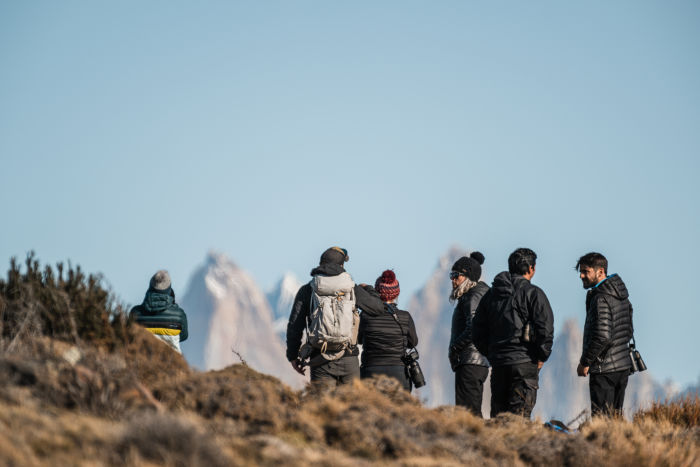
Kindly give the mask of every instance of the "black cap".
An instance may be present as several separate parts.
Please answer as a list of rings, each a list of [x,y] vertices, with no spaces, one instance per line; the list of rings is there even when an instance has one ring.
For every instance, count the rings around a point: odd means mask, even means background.
[[[481,265],[484,262],[485,258],[483,254],[477,251],[470,253],[470,256],[464,256],[458,259],[454,264],[451,270],[465,275],[469,279],[475,282],[477,282],[481,276],[482,272]]]

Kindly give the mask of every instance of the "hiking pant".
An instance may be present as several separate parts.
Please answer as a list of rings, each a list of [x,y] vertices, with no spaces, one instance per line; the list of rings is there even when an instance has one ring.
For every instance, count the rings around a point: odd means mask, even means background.
[[[535,405],[538,387],[539,371],[536,363],[527,362],[518,364],[493,367],[491,377],[491,418],[503,412],[509,412],[529,418]]]
[[[411,392],[412,386],[410,379],[408,377],[406,367],[403,365],[400,366],[392,365],[390,366],[374,366],[362,367],[360,371],[361,379],[370,378],[376,375],[385,375],[397,379],[408,392]]]
[[[359,378],[360,374],[359,361],[358,356],[344,356],[337,360],[327,362],[321,365],[311,368],[310,375],[312,384],[321,390],[329,390],[334,388],[339,385],[351,383],[353,379]]]
[[[593,416],[600,415],[621,415],[623,410],[624,398],[630,372],[628,369],[614,372],[590,374],[589,386],[591,403],[591,412]]]
[[[488,375],[488,367],[470,364],[465,364],[456,368],[455,373],[455,404],[466,408],[476,415],[482,417],[482,407],[483,389],[484,383]]]

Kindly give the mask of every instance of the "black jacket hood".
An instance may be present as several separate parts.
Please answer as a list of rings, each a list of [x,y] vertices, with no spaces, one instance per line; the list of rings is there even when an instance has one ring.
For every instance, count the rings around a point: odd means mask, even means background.
[[[494,294],[499,297],[512,296],[522,281],[528,281],[522,275],[512,274],[508,271],[504,271],[495,276],[492,285],[492,289]]]
[[[629,296],[628,290],[619,275],[613,274],[608,277],[592,289],[596,293],[606,294],[614,297],[619,300],[626,300]]]
[[[332,263],[323,263],[318,266],[311,271],[311,276],[321,275],[326,276],[335,276],[339,275],[345,271],[344,266]]]

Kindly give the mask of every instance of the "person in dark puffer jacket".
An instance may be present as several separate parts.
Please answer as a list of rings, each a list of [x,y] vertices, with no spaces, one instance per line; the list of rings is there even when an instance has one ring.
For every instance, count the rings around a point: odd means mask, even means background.
[[[489,291],[489,287],[486,283],[479,281],[482,273],[481,266],[486,258],[479,252],[472,252],[469,257],[465,256],[459,259],[454,263],[450,275],[452,286],[450,297],[451,302],[458,301],[452,316],[451,336],[448,355],[452,369],[455,373],[455,403],[466,408],[476,415],[482,416],[481,409],[483,394],[483,386],[488,374],[489,361],[475,348],[472,337],[472,320],[475,312],[483,296]]]
[[[584,331],[582,355],[576,372],[579,376],[584,377],[590,374],[589,386],[592,415],[621,415],[623,407],[625,392],[632,364],[630,356],[629,343],[633,336],[633,310],[627,289],[620,276],[614,274],[607,276],[608,261],[602,254],[593,252],[580,257],[576,265],[584,288],[589,289],[586,298],[586,317]]]
[[[142,304],[134,307],[130,312],[130,317],[137,323],[143,326],[157,337],[181,353],[180,344],[188,338],[188,328],[186,315],[183,309],[175,303],[175,294],[171,286],[171,281],[168,272],[164,270],[160,270],[151,278],[149,288],[146,293]]]
[[[360,371],[358,357],[359,351],[356,345],[347,349],[341,357],[336,360],[328,361],[324,360],[319,350],[315,348],[309,356],[310,378],[315,387],[323,391],[331,389],[339,385],[348,384],[360,376]],[[312,287],[310,282],[301,287],[297,293],[291,310],[287,328],[286,341],[287,345],[286,354],[287,358],[294,370],[305,376],[305,362],[301,359],[300,350],[305,331],[309,325],[312,300]],[[336,276],[345,272],[344,263],[350,259],[346,250],[339,247],[330,247],[322,254],[318,266],[311,271],[311,276]],[[364,285],[355,285],[354,290],[356,305],[362,312],[361,316],[366,313],[378,315],[384,313],[384,304],[372,287]]]
[[[509,270],[499,273],[494,279],[491,290],[482,298],[473,320],[473,340],[478,350],[486,355],[491,365],[491,418],[502,412],[511,412],[529,418],[536,402],[540,370],[551,354],[553,341],[553,312],[544,291],[530,282],[535,273],[537,255],[530,248],[518,248],[508,258]]]
[[[397,379],[407,391],[411,392],[412,384],[405,365],[402,359],[406,350],[414,347],[419,343],[414,322],[410,314],[406,311],[398,309],[396,301],[400,293],[400,287],[394,272],[390,270],[385,270],[375,283],[375,289],[386,306],[385,313],[375,316],[363,313],[360,322],[358,341],[363,346],[361,370],[361,378],[370,378],[375,375],[382,374]]]

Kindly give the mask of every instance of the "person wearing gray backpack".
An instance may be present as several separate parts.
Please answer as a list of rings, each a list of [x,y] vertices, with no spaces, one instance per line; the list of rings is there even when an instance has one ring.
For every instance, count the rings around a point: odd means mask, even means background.
[[[384,304],[372,287],[364,285],[356,285],[344,268],[344,263],[349,260],[347,250],[337,247],[331,247],[321,255],[319,266],[311,271],[312,280],[300,288],[293,303],[287,328],[287,358],[297,373],[305,374],[305,366],[309,366],[311,382],[324,389],[329,389],[341,384],[346,384],[359,377],[360,371],[358,357],[357,338],[359,326],[359,311],[373,315],[384,313]],[[302,343],[304,332],[307,337],[306,342]]]

